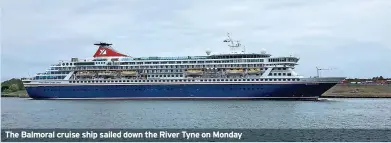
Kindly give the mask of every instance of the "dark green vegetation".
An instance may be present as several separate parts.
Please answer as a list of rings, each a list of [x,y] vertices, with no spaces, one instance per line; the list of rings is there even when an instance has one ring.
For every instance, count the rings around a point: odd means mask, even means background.
[[[24,88],[23,83],[20,79],[13,78],[13,79],[8,80],[1,83],[1,96],[4,97],[27,97],[27,93]]]

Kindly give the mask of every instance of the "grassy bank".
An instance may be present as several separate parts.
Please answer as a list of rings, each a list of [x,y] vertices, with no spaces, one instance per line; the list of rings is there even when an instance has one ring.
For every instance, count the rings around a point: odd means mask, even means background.
[[[24,98],[28,98],[28,96],[26,90],[18,90],[20,91],[12,92],[3,92],[1,93],[1,97],[17,97]]]
[[[326,92],[322,95],[323,97],[332,98],[391,98],[391,85],[367,85],[351,84],[347,84],[345,85],[337,85],[332,88]]]

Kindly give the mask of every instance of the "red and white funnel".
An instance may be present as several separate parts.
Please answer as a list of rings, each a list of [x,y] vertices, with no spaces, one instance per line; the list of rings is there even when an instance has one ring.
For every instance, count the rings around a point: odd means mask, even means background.
[[[111,48],[110,44],[111,45],[113,44],[103,43],[96,43],[98,44],[93,44],[99,46],[98,50],[96,52],[93,56],[94,58],[99,57],[129,57],[126,55],[118,52],[112,48]]]

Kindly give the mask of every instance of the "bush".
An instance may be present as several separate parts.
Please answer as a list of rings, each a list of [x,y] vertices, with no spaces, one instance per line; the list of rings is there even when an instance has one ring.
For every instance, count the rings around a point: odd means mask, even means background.
[[[12,84],[9,88],[9,89],[11,92],[15,92],[19,90],[19,86],[16,84]]]

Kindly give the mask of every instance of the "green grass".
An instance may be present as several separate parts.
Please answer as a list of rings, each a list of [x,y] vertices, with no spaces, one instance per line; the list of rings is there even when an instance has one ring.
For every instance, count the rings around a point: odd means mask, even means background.
[[[20,91],[12,92],[2,92],[1,95],[3,97],[28,97],[26,90],[18,90]]]
[[[391,85],[355,85],[351,84],[353,85],[337,85],[332,88],[323,94],[323,96],[329,96],[327,95],[346,97],[391,97]]]

